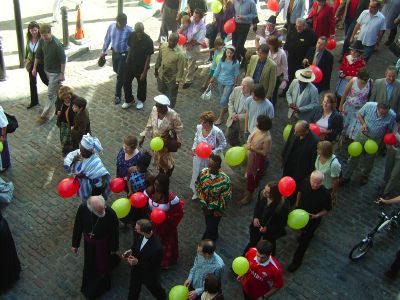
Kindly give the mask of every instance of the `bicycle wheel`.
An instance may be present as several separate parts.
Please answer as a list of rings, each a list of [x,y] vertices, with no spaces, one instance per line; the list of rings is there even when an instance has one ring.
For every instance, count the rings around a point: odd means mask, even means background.
[[[349,254],[349,258],[353,261],[356,261],[362,258],[369,250],[372,245],[372,241],[371,240],[367,240],[359,243],[355,246],[352,249]]]

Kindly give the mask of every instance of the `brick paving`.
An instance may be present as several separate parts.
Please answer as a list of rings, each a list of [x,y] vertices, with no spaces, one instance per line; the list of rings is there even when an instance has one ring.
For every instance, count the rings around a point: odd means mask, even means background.
[[[74,216],[80,201],[75,198],[64,200],[57,195],[56,188],[58,182],[66,176],[62,167],[62,159],[57,127],[54,119],[43,126],[37,126],[34,121],[39,113],[39,109],[27,111],[29,87],[25,70],[8,71],[9,80],[0,84],[1,104],[7,111],[17,116],[21,127],[9,137],[13,167],[3,177],[15,183],[14,200],[4,213],[12,230],[23,268],[20,279],[12,289],[0,297],[6,299],[81,299],[80,286],[83,263],[82,248],[76,256],[70,252],[70,246]],[[294,274],[285,273],[285,287],[276,295],[275,299],[393,299],[398,291],[399,279],[391,282],[383,278],[383,271],[389,266],[399,245],[399,234],[393,233],[378,235],[374,247],[362,261],[353,264],[347,257],[350,250],[376,223],[379,211],[373,202],[377,194],[377,187],[381,182],[384,158],[378,157],[368,185],[360,187],[356,181],[338,191],[338,206],[329,216],[325,217],[308,250],[301,268]],[[148,98],[144,111],[124,110],[113,104],[115,79],[110,62],[103,68],[97,67],[97,59],[100,53],[99,47],[92,46],[93,50],[67,64],[66,83],[75,88],[77,94],[88,100],[93,133],[99,137],[104,148],[102,158],[111,173],[115,174],[115,158],[125,135],[131,133],[138,135],[144,126],[153,103],[152,97],[157,94],[152,67],[148,76]],[[176,166],[171,182],[171,190],[186,199],[185,215],[179,227],[180,257],[178,264],[162,274],[162,284],[168,290],[173,286],[184,282],[194,259],[197,240],[201,238],[204,228],[204,222],[198,203],[191,200],[189,185],[191,174],[191,146],[199,114],[206,110],[218,111],[217,99],[207,102],[202,101],[200,88],[206,71],[200,66],[195,81],[190,89],[179,91],[177,109],[184,124],[183,147],[176,155]],[[248,225],[251,219],[254,201],[249,206],[241,207],[238,202],[243,192],[243,167],[231,168],[223,166],[233,180],[233,198],[221,223],[217,252],[222,256],[227,266],[223,282],[223,289],[226,299],[241,299],[241,288],[229,270],[232,259],[241,254],[248,238]],[[273,143],[271,162],[264,180],[278,179],[281,175],[280,154],[283,144],[281,133],[286,121],[287,106],[284,99],[280,97],[272,131]],[[129,281],[129,267],[123,262],[114,272],[112,288],[102,299],[126,299]],[[286,268],[290,261],[296,246],[296,232],[288,228],[288,234],[277,242],[277,259]],[[371,60],[370,69],[374,78],[380,78],[384,71],[384,67],[396,59],[383,47]],[[103,9],[101,29],[113,18],[116,1],[108,1],[99,6]],[[156,39],[159,21],[148,13],[143,18],[147,32]],[[131,229],[122,229],[120,239],[120,251],[128,248],[132,240]],[[100,45],[104,32],[92,30],[95,45]],[[40,103],[46,101],[45,90],[41,87]],[[151,299],[149,293],[143,288],[142,299]],[[131,4],[127,9],[131,11],[142,10]],[[113,195],[109,203],[123,195]],[[249,41],[255,39],[251,33]]]

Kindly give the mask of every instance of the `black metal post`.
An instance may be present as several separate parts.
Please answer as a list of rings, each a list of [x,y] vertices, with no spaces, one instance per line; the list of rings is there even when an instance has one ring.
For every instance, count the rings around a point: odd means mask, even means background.
[[[118,15],[122,13],[123,13],[123,0],[118,0]]]
[[[6,79],[6,70],[4,62],[3,52],[2,43],[3,40],[1,36],[0,38],[0,81],[5,81]]]
[[[70,48],[69,37],[68,18],[68,16],[67,7],[63,6],[61,9],[62,26],[63,32],[63,45],[65,49],[69,49]]]
[[[22,27],[21,12],[20,7],[19,0],[13,0],[14,4],[14,12],[16,28],[17,38],[19,57],[19,66],[20,68],[24,68],[24,56],[25,58],[24,50],[25,52],[24,45],[23,29]]]

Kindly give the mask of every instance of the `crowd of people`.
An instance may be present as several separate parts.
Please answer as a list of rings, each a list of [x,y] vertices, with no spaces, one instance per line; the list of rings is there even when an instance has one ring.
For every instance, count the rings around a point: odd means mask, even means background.
[[[116,155],[116,176],[125,180],[127,197],[139,192],[147,196],[144,207],[134,209],[120,221],[134,228],[133,246],[119,255],[119,222],[116,213],[105,203],[110,195],[111,173],[101,161],[101,141],[91,134],[91,125],[86,100],[75,94],[71,87],[63,86],[66,59],[62,45],[51,33],[51,26],[31,22],[28,27],[26,59],[31,93],[29,109],[39,104],[36,83],[37,73],[48,88],[48,100],[37,122],[41,124],[48,122],[54,104],[65,170],[79,181],[78,197],[83,201],[77,212],[74,226],[71,251],[76,254],[83,236],[84,248],[84,262],[81,291],[87,298],[96,298],[109,289],[112,270],[122,259],[132,267],[128,299],[139,299],[141,286],[145,285],[156,299],[166,299],[166,293],[160,282],[160,271],[168,269],[179,260],[178,226],[184,216],[184,203],[180,196],[170,191],[169,183],[175,167],[174,153],[181,151],[183,126],[179,113],[178,90],[192,88],[202,48],[208,43],[210,73],[202,88],[216,87],[220,109],[217,116],[211,111],[200,112],[192,146],[193,164],[190,188],[204,215],[205,229],[197,248],[197,254],[184,284],[189,290],[188,299],[223,299],[221,283],[225,262],[216,252],[220,222],[233,193],[231,179],[221,168],[224,151],[230,146],[244,146],[247,151],[245,194],[239,203],[247,205],[257,198],[249,229],[249,241],[243,252],[250,264],[250,271],[237,277],[242,287],[244,299],[258,299],[270,296],[283,287],[283,270],[276,258],[276,241],[285,235],[289,210],[299,208],[308,212],[311,221],[300,231],[297,248],[287,270],[294,273],[301,265],[307,249],[322,219],[337,205],[336,196],[340,186],[347,184],[362,159],[360,184],[367,184],[377,154],[363,151],[360,156],[350,156],[343,169],[345,156],[338,154],[354,141],[363,144],[370,138],[380,145],[380,153],[386,153],[386,164],[381,193],[381,203],[394,203],[400,178],[400,58],[397,66],[388,65],[383,78],[373,80],[369,75],[368,62],[379,47],[386,29],[390,31],[386,46],[394,42],[400,20],[400,5],[395,1],[382,2],[378,0],[316,1],[281,0],[277,12],[268,18],[265,25],[258,26],[257,8],[253,0],[222,0],[220,13],[214,13],[213,23],[205,23],[206,4],[202,1],[188,1],[188,11],[183,15],[180,0],[165,0],[162,5],[162,21],[154,70],[159,95],[154,96],[155,103],[139,139],[133,135],[124,136],[123,146]],[[130,28],[126,14],[120,14],[107,30],[100,60],[105,58],[111,44],[113,69],[116,74],[115,103],[128,110],[136,101],[136,109],[143,109],[147,98],[147,80],[151,57],[155,51],[154,44],[140,21]],[[278,102],[287,100],[289,130],[282,153],[282,175],[292,177],[296,183],[296,190],[291,196],[283,197],[275,180],[259,185],[269,166],[273,142],[271,134]],[[334,56],[327,47],[342,22],[344,26],[345,39],[339,60],[340,67],[337,75],[333,71]],[[1,156],[2,170],[6,171],[10,164],[6,138],[7,119],[0,109],[1,138],[4,148]],[[146,138],[162,138],[163,148],[150,154],[142,150]],[[150,221],[150,215],[155,209],[165,212],[166,220],[158,225]],[[200,143],[207,143],[212,151],[208,158],[200,157],[196,151]],[[400,256],[397,252],[397,258],[386,275],[393,279],[400,269]],[[244,47],[251,26],[256,34],[253,51]],[[223,25],[233,17],[237,28],[229,37]],[[386,146],[383,142],[386,133],[393,133],[396,138],[395,145]],[[285,23],[282,30],[277,30],[277,17],[282,12]],[[324,76],[317,82],[313,67],[318,67]],[[137,79],[137,97],[132,95],[132,80]],[[331,87],[331,75],[338,83]],[[226,131],[220,129],[226,123]],[[149,167],[152,159],[155,167]]]

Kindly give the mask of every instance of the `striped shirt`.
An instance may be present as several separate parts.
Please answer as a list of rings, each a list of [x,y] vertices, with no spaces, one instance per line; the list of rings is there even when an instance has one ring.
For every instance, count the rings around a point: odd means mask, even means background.
[[[122,53],[127,52],[129,48],[128,45],[128,37],[131,32],[133,32],[133,29],[129,26],[125,26],[124,28],[120,29],[117,28],[116,23],[112,23],[108,28],[106,35],[104,39],[104,45],[103,43],[102,53],[106,53],[110,43],[113,51],[118,53]]]
[[[395,123],[396,115],[391,109],[387,112],[386,116],[382,117],[378,115],[378,109],[377,107],[378,103],[374,102],[368,102],[358,111],[363,118],[367,126],[368,131],[367,136],[372,139],[378,142],[382,139],[384,135],[388,130],[392,130]],[[357,134],[357,140],[360,135],[361,134]]]
[[[204,168],[200,173],[195,183],[196,192],[199,198],[202,206],[212,211],[215,216],[222,216],[226,206],[226,202],[230,200],[232,195],[231,182],[229,176],[224,173],[225,172],[220,171],[216,174],[211,174],[208,168]]]

